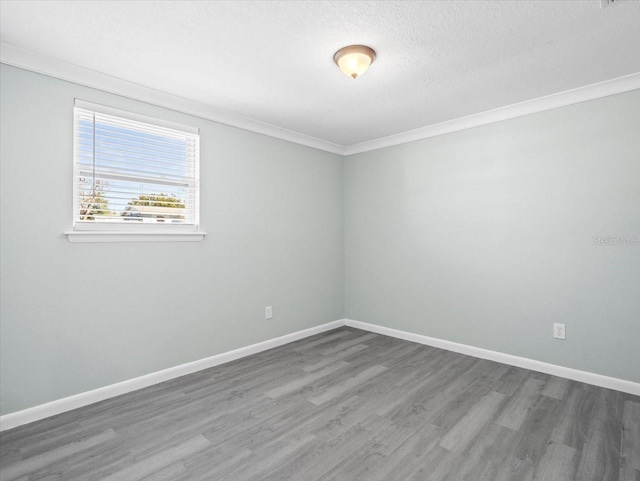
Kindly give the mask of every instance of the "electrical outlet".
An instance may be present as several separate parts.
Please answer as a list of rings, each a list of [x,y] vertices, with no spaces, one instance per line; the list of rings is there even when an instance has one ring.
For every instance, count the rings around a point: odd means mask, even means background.
[[[566,339],[566,335],[565,324],[559,323],[554,323],[553,328],[553,334],[554,338],[564,340]]]
[[[266,306],[265,309],[265,319],[268,320],[272,318],[273,316],[272,306]]]

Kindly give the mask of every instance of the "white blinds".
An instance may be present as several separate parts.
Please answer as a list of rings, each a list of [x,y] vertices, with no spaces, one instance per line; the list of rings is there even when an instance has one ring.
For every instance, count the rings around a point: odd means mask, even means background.
[[[170,125],[166,122],[76,100],[74,112],[75,159],[74,182],[74,225],[105,223],[116,224],[177,224],[198,225],[198,170],[199,138],[196,128]]]

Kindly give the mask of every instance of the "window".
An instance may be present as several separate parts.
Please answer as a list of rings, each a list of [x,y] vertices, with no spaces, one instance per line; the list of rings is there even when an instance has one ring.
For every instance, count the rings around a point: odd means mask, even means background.
[[[199,137],[197,129],[77,100],[74,111],[74,231],[106,232],[169,233],[197,232],[199,218],[199,181],[198,177],[199,151]]]

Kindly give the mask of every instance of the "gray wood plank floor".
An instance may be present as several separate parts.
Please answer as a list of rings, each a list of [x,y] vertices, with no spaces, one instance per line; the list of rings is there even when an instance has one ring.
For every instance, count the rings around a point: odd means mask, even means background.
[[[234,480],[334,480],[525,481],[529,480],[640,481],[640,397],[353,329],[342,328],[271,350],[1,433],[0,480],[55,480]]]

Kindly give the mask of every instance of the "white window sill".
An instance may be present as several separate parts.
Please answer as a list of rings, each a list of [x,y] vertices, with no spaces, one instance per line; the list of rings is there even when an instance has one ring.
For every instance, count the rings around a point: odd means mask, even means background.
[[[97,231],[69,231],[64,233],[66,234],[70,243],[105,243],[140,242],[198,242],[204,239],[206,232],[150,232],[118,231]]]

